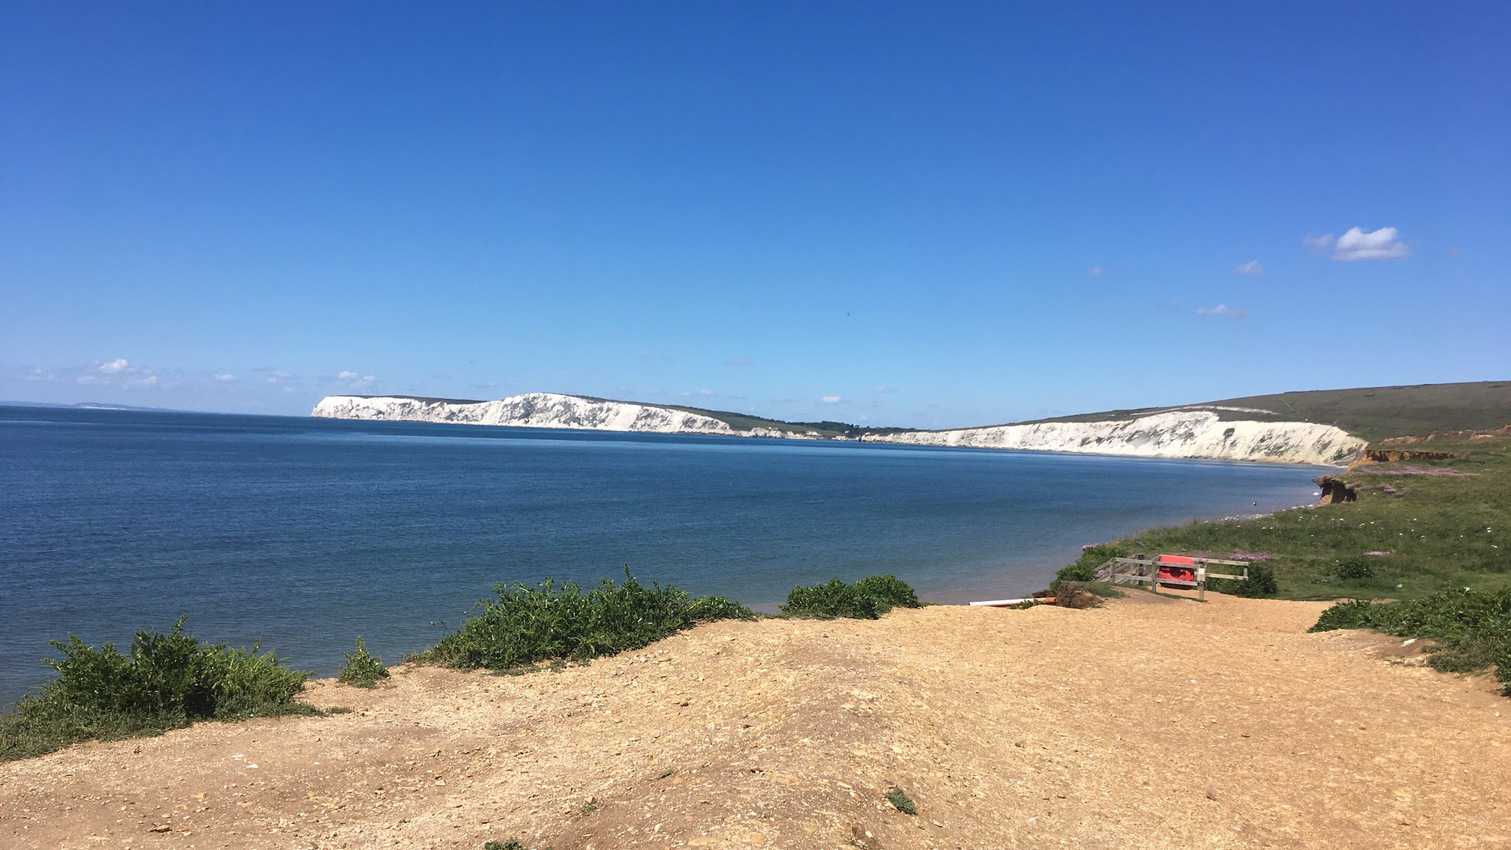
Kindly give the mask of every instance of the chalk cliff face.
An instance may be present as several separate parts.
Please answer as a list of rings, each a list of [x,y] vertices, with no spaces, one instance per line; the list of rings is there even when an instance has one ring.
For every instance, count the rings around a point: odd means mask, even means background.
[[[395,396],[326,396],[315,407],[311,415],[318,417],[372,420],[399,420],[506,426],[673,433],[735,434],[728,424],[715,418],[670,408],[622,402],[606,401],[552,393],[527,393],[491,401],[462,402]]]
[[[940,431],[922,431],[865,436],[866,441],[927,445],[1029,450],[1177,458],[1203,458],[1284,463],[1335,464],[1351,462],[1366,442],[1334,426],[1303,422],[1266,422],[1243,420],[1222,420],[1211,410],[1177,409],[1129,419],[1094,422],[1058,422],[997,426]]]
[[[1214,409],[1177,408],[1127,419],[1092,422],[1059,422],[996,426],[939,431],[915,431],[863,436],[864,441],[933,446],[948,446],[1176,458],[1195,458],[1332,465],[1352,462],[1366,443],[1333,426],[1302,422],[1265,422],[1249,420],[1221,420]],[[717,418],[661,406],[601,400],[555,393],[528,393],[490,401],[470,402],[397,396],[327,396],[314,407],[313,416],[346,419],[427,421],[484,425],[808,439],[819,439],[818,433],[762,427],[739,431]],[[1227,410],[1232,413],[1268,411]]]

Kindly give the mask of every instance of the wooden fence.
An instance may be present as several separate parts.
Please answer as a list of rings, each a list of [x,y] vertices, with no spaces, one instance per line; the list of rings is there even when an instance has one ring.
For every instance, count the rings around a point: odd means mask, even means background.
[[[1204,601],[1208,580],[1213,579],[1244,580],[1248,578],[1249,562],[1162,554],[1155,556],[1114,557],[1098,569],[1097,577],[1114,585],[1121,583],[1148,584],[1151,591],[1158,594],[1161,584],[1178,587],[1194,587],[1198,592],[1198,599]],[[1210,566],[1225,568],[1238,568],[1241,573],[1211,571]],[[1191,573],[1190,579],[1182,576],[1186,573]],[[1165,569],[1166,575],[1160,576],[1161,569]]]

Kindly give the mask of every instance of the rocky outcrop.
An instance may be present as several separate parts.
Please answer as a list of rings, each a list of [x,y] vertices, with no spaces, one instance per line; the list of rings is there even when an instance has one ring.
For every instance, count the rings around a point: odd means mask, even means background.
[[[1248,420],[1225,420],[1211,410],[1172,410],[1128,419],[1091,422],[1046,422],[937,431],[916,431],[864,437],[868,441],[937,446],[951,446],[1179,458],[1201,458],[1288,463],[1336,465],[1352,462],[1366,442],[1334,426],[1303,422],[1263,422]]]
[[[1330,476],[1321,476],[1312,480],[1320,487],[1320,499],[1319,504],[1332,504],[1357,501],[1357,490],[1341,479]]]

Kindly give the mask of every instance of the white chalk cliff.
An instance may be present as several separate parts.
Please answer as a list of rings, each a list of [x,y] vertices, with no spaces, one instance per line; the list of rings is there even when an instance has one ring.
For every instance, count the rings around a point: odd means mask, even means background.
[[[314,408],[312,415],[318,417],[369,420],[396,420],[525,427],[673,433],[736,434],[727,423],[711,417],[666,407],[602,400],[552,393],[527,393],[490,401],[468,402],[398,396],[368,396],[338,395],[325,397]]]
[[[916,431],[863,437],[867,441],[936,446],[949,446],[1176,458],[1201,458],[1307,464],[1337,464],[1350,462],[1367,442],[1333,426],[1306,422],[1267,422],[1247,420],[1223,420],[1212,410],[1180,408],[1122,420],[1083,422],[1052,422],[981,427],[939,431]]]
[[[863,441],[914,445],[1024,450],[1171,458],[1197,458],[1307,464],[1342,464],[1353,460],[1366,442],[1334,426],[1312,423],[1220,419],[1218,412],[1268,414],[1260,410],[1187,406],[1124,419],[1088,422],[1053,422],[865,435]],[[815,432],[759,427],[741,431],[714,417],[668,407],[549,393],[528,393],[490,401],[473,402],[400,396],[328,395],[315,406],[312,416],[343,419],[420,421],[502,426],[815,439]]]

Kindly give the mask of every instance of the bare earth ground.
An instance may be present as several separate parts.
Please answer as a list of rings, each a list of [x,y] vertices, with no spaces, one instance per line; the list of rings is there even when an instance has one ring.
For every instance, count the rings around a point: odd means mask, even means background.
[[[511,677],[407,667],[375,692],[316,682],[308,698],[318,706],[352,706],[353,714],[197,726],[158,738],[81,746],[42,758],[0,765],[0,846],[7,848],[482,848],[484,841],[518,837],[531,848],[794,847],[808,848],[1511,847],[1511,702],[1494,694],[1487,680],[1448,677],[1380,651],[1385,640],[1344,633],[1305,634],[1323,604],[1216,598],[1206,606],[1136,594],[1100,610],[934,608],[895,612],[880,621],[718,623],[592,665]],[[917,818],[898,813],[883,798],[896,783],[918,803]]]

